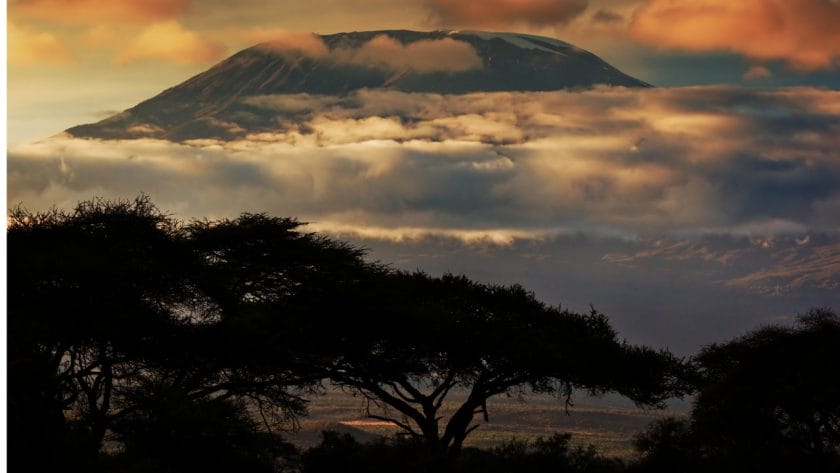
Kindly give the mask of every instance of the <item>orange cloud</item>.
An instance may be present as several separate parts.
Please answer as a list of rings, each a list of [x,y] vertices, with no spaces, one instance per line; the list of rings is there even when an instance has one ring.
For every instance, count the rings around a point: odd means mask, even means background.
[[[83,40],[86,45],[92,47],[115,47],[123,38],[115,28],[107,25],[98,25],[88,29],[82,37]]]
[[[16,66],[29,66],[49,64],[71,64],[77,62],[77,58],[71,50],[53,34],[45,32],[38,32],[17,26],[10,21],[7,26],[8,54],[9,64]]]
[[[827,69],[837,66],[840,53],[840,2],[833,0],[649,0],[646,4],[636,10],[630,28],[631,36],[642,42],[663,48],[675,48],[690,51],[728,50],[757,60],[783,60],[796,69],[804,70]]]
[[[542,25],[565,23],[581,14],[588,6],[588,0],[427,0],[427,4],[442,23],[449,26],[486,26],[495,27],[520,22]]]
[[[202,64],[217,60],[224,54],[225,50],[221,44],[204,39],[196,33],[186,29],[174,20],[153,24],[142,31],[139,36],[130,41],[126,48],[121,51],[114,60],[118,65],[143,60],[163,60],[180,64]]]
[[[438,40],[423,40],[404,45],[400,42],[386,35],[378,35],[356,50],[338,50],[334,54],[336,60],[366,65],[383,66],[390,69],[410,68],[420,72],[451,71],[462,71],[483,68],[483,63],[472,46],[466,42],[445,38]]]
[[[261,43],[264,48],[270,49],[276,52],[299,52],[312,57],[322,57],[328,54],[328,48],[321,38],[314,34],[310,33],[297,33],[291,32],[278,28],[266,29],[259,27],[254,27],[242,33],[242,38],[251,43]]]
[[[398,70],[403,69],[412,69],[418,72],[456,72],[483,68],[483,62],[473,47],[468,43],[450,38],[444,38],[436,40],[423,40],[405,44],[385,34],[378,35],[357,48],[338,48],[331,51],[320,37],[314,34],[291,33],[281,30],[251,29],[243,36],[253,42],[260,42],[261,47],[282,53],[299,53],[316,58],[364,66]]]
[[[87,24],[99,22],[118,22],[139,23],[165,19],[174,17],[186,11],[189,0],[39,0],[10,0],[9,5],[10,13],[16,16],[32,18],[65,23],[80,23]]]
[[[743,78],[747,80],[751,80],[764,79],[772,77],[772,73],[767,67],[760,65],[753,66],[743,74]]]
[[[624,18],[620,13],[607,9],[602,8],[592,15],[592,21],[598,23],[612,23],[621,22]]]

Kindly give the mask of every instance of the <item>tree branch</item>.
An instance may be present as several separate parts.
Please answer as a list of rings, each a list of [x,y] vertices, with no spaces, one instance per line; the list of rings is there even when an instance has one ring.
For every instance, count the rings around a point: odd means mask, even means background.
[[[418,400],[422,403],[428,396],[425,395],[418,389],[411,384],[410,381],[403,376],[397,381],[413,398]]]
[[[387,382],[386,384],[392,389],[397,396],[406,402],[416,404],[422,404],[422,401],[415,397],[411,397],[402,392],[396,382]],[[422,393],[420,393],[420,394],[422,398]]]
[[[373,381],[363,381],[345,380],[344,383],[354,387],[362,392],[367,391],[376,398],[393,407],[408,417],[415,421],[418,425],[422,425],[425,419],[423,415],[416,409],[409,404],[388,392]]]
[[[454,382],[455,378],[454,374],[449,373],[444,380],[432,393],[430,397],[435,403],[435,409],[439,409],[442,405],[446,396],[448,395],[448,393],[455,384]]]
[[[396,420],[392,418],[367,413],[366,417],[373,419],[379,420],[392,423],[406,431],[415,438],[422,438],[422,435],[418,433],[409,425],[405,423]]]

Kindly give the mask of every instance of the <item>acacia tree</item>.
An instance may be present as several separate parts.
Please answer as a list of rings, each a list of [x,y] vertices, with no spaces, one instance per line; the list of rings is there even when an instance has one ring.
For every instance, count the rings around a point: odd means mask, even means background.
[[[205,393],[223,391],[226,396],[244,396],[254,401],[261,415],[281,414],[288,420],[305,411],[306,400],[296,393],[319,385],[322,373],[312,365],[312,354],[319,351],[320,337],[307,338],[298,322],[305,320],[324,320],[316,305],[301,304],[297,301],[327,299],[374,266],[363,261],[363,251],[348,244],[318,235],[299,231],[301,223],[293,219],[273,217],[262,214],[244,214],[235,219],[193,222],[186,228],[188,244],[202,265],[196,276],[198,292],[209,295],[212,300],[203,319],[210,324],[202,341],[206,360],[203,364],[210,376],[202,384]],[[179,365],[180,372],[196,369],[195,363]]]
[[[664,399],[685,392],[680,380],[685,366],[668,352],[632,346],[618,340],[606,317],[594,311],[584,315],[546,306],[520,286],[484,285],[451,274],[437,279],[421,273],[386,272],[333,301],[337,317],[319,331],[334,343],[334,356],[325,367],[324,375],[335,383],[363,394],[374,406],[387,407],[386,411],[369,410],[369,417],[391,422],[409,435],[442,452],[457,455],[468,435],[481,424],[473,421],[479,416],[488,421],[487,401],[494,396],[518,390],[558,394],[569,404],[573,390],[580,388],[592,393],[619,392],[643,405],[659,405]],[[446,401],[453,390],[466,391],[466,398],[453,410],[447,411]]]
[[[824,472],[840,470],[840,379],[836,365],[840,357],[840,318],[830,310],[815,309],[802,316],[794,326],[768,326],[728,342],[706,346],[695,359],[697,395],[689,419],[671,419],[660,422],[638,439],[637,444],[642,453],[641,471],[803,471]]]
[[[31,213],[21,208],[11,211],[8,235],[9,259],[9,395],[12,465],[20,458],[26,468],[51,457],[31,447],[33,443],[48,451],[51,439],[59,443],[72,438],[74,445],[67,448],[91,459],[99,450],[111,417],[118,408],[120,393],[116,386],[142,371],[143,356],[172,325],[171,307],[186,298],[184,275],[189,262],[181,248],[178,225],[156,210],[146,197],[131,201],[106,202],[98,201],[83,202],[71,213],[55,210],[43,213]],[[50,423],[40,424],[37,419],[49,415]],[[72,416],[65,420],[64,411],[73,411]]]
[[[12,469],[51,469],[72,463],[66,455],[79,451],[84,463],[95,461],[107,433],[121,418],[151,418],[168,397],[179,402],[230,401],[254,403],[261,413],[276,413],[287,418],[304,412],[305,401],[295,394],[299,386],[315,383],[319,378],[298,361],[301,345],[283,316],[285,304],[299,292],[322,294],[365,266],[358,249],[298,230],[294,220],[247,214],[234,220],[184,224],[160,212],[145,195],[131,201],[86,201],[71,211],[29,212],[20,208],[12,211],[9,229],[9,355]],[[269,310],[280,317],[257,317]]]

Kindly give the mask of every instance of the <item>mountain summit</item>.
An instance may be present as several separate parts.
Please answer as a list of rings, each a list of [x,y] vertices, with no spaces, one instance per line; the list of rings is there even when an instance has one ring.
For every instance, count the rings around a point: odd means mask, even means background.
[[[546,91],[562,89],[584,89],[599,85],[645,87],[650,85],[623,73],[591,53],[556,39],[525,34],[470,31],[442,31],[424,32],[389,30],[301,36],[260,44],[241,51],[186,81],[125,111],[94,124],[81,125],[68,129],[67,133],[77,137],[116,139],[149,137],[177,141],[203,138],[236,139],[253,132],[270,131],[278,125],[278,114],[256,106],[252,97],[295,94],[342,96],[361,89],[386,89],[408,92],[452,94],[504,91]]]

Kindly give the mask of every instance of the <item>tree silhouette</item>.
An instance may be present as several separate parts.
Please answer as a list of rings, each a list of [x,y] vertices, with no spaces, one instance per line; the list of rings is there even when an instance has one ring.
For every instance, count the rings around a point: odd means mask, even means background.
[[[128,201],[94,200],[80,203],[72,212],[12,210],[9,228],[9,429],[11,470],[89,469],[103,461],[102,449],[107,440],[119,441],[126,455],[121,459],[155,457],[155,469],[179,469],[187,457],[168,454],[167,445],[183,445],[184,452],[209,447],[232,458],[241,454],[270,455],[271,428],[305,413],[306,395],[327,380],[362,394],[369,401],[370,415],[394,423],[437,453],[456,457],[480,416],[488,421],[487,401],[497,395],[522,391],[553,393],[570,402],[573,390],[584,389],[596,394],[615,390],[646,406],[685,391],[681,381],[685,365],[668,353],[624,344],[600,313],[579,314],[544,305],[522,287],[480,284],[463,277],[406,273],[363,260],[364,251],[347,244],[300,231],[296,220],[249,213],[232,220],[181,222],[159,211],[146,196]],[[464,394],[464,401],[453,408],[446,402],[455,390]],[[221,449],[228,438],[242,448]]]
[[[10,469],[41,471],[74,464],[80,469],[96,462],[107,434],[122,420],[147,411],[150,390],[165,398],[175,391],[192,402],[233,402],[255,408],[267,425],[305,412],[305,401],[297,394],[298,388],[320,380],[300,359],[301,343],[283,310],[297,292],[329,292],[330,285],[365,266],[360,251],[347,245],[297,231],[298,221],[249,214],[232,221],[196,222],[186,225],[160,212],[145,195],[131,201],[85,201],[70,212],[55,210],[37,214],[19,208],[12,211],[9,228],[9,347]],[[255,316],[270,312],[272,317]]]
[[[713,345],[704,349],[696,359],[699,377],[697,381],[699,391],[689,420],[662,422],[639,440],[645,457],[644,465],[651,471],[672,471],[675,467],[684,471],[838,471],[840,467],[840,380],[835,362],[840,358],[840,318],[827,309],[816,309],[799,318],[795,326],[772,326],[763,328],[727,343]]]
[[[294,453],[294,448],[278,441],[271,433],[262,431],[258,423],[248,412],[247,406],[233,399],[217,398],[195,398],[187,393],[169,390],[162,393],[153,389],[143,390],[141,407],[118,419],[112,425],[113,437],[123,445],[118,454],[112,455],[109,461],[112,470],[148,471],[163,472],[199,471],[208,473],[238,471],[271,473],[275,471],[275,458]]]
[[[173,375],[179,379],[185,371],[201,370],[209,375],[199,385],[203,395],[248,397],[262,415],[282,414],[288,420],[305,411],[306,401],[296,392],[319,384],[323,373],[313,363],[327,341],[316,331],[304,332],[307,321],[326,321],[331,315],[324,314],[318,305],[305,301],[329,298],[350,281],[354,281],[374,266],[363,261],[363,250],[317,235],[297,231],[301,223],[292,219],[271,217],[261,214],[245,214],[232,220],[194,222],[186,228],[188,244],[202,265],[195,277],[199,292],[208,296],[211,303],[205,309],[202,319],[210,324],[200,345],[195,351],[204,353],[205,360],[199,367],[187,360],[179,365],[180,372]]]
[[[335,354],[324,374],[334,382],[359,392],[369,401],[368,416],[396,424],[408,435],[426,443],[435,450],[457,456],[467,436],[478,427],[476,416],[489,420],[487,402],[491,397],[519,390],[558,394],[570,403],[573,390],[580,388],[596,394],[614,390],[644,405],[657,405],[664,399],[684,392],[680,379],[684,365],[667,352],[632,346],[618,340],[606,317],[596,312],[584,315],[546,306],[522,287],[480,284],[451,274],[437,279],[421,273],[389,273],[331,301],[340,317],[328,326]],[[445,403],[452,391],[465,391],[465,399],[453,410]],[[375,407],[386,407],[384,414]]]
[[[145,357],[172,323],[170,310],[187,296],[182,269],[189,266],[178,240],[179,230],[176,224],[157,211],[145,197],[132,201],[109,202],[97,201],[83,202],[71,214],[56,210],[35,215],[19,208],[11,212],[8,234],[9,258],[9,374],[10,440],[10,467],[28,468],[51,459],[40,450],[50,448],[33,429],[33,418],[48,416],[51,431],[45,437],[61,443],[55,436],[67,437],[72,430],[73,449],[91,462],[101,446],[110,419],[119,404],[120,392],[117,385],[142,369]],[[72,411],[73,415],[65,420],[64,411]]]

